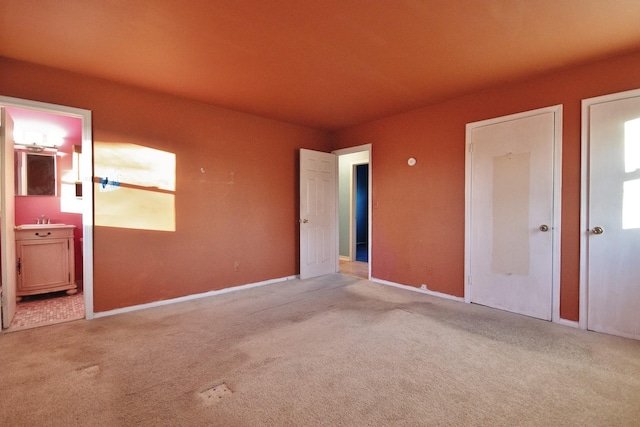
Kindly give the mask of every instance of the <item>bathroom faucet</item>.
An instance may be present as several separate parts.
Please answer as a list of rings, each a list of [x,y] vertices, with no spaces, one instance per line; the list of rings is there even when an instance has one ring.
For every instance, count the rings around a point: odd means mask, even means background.
[[[44,214],[40,216],[42,217],[36,220],[36,224],[46,224],[47,222],[45,215]]]

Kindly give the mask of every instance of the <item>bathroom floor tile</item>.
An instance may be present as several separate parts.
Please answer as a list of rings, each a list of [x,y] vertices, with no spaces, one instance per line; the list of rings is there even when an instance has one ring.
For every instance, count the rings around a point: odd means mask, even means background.
[[[64,292],[59,292],[41,295],[26,297],[16,305],[16,313],[10,327],[7,330],[8,332],[48,325],[74,320],[82,319],[85,317],[84,304],[84,298],[81,292],[74,295],[68,295]]]

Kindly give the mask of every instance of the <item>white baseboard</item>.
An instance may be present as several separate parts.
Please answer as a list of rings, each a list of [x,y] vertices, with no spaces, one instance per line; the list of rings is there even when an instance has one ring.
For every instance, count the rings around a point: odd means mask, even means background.
[[[296,279],[299,277],[294,275],[281,278],[271,279],[259,282],[242,285],[196,294],[184,296],[166,300],[157,301],[149,303],[120,308],[103,312],[94,313],[93,318],[97,318],[120,314],[151,308],[202,298],[253,288]]]
[[[426,289],[417,288],[413,286],[405,285],[380,279],[375,278],[371,278],[370,280],[377,283],[402,289],[420,293],[429,295],[441,298],[452,300],[460,302],[464,302],[464,298],[451,295]]]
[[[462,297],[457,297],[452,295],[439,292],[433,291],[426,289],[417,288],[413,286],[405,285],[380,279],[375,278],[371,278],[370,281],[377,283],[402,289],[425,294],[435,296],[441,298],[452,300],[460,302],[465,302],[465,299]],[[552,321],[555,323],[575,328],[581,328],[580,323],[576,321],[568,320],[566,319],[559,318]]]
[[[576,321],[567,320],[567,319],[558,318],[553,320],[553,323],[561,324],[562,325],[576,328],[580,329],[580,323]]]
[[[340,261],[350,262],[351,261],[351,257],[347,256],[344,256],[340,255],[339,258]]]

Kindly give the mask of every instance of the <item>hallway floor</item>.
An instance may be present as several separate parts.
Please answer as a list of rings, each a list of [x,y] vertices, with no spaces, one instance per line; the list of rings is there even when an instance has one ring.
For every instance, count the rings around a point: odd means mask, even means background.
[[[339,260],[339,270],[341,274],[367,279],[369,278],[368,273],[368,269],[369,267],[367,262],[352,261],[354,262]]]
[[[73,320],[84,319],[85,315],[84,300],[83,293],[80,292],[74,295],[68,295],[63,291],[54,293],[24,297],[22,301],[17,303],[16,308],[16,313],[10,327],[5,331],[10,332],[26,329],[56,324]]]

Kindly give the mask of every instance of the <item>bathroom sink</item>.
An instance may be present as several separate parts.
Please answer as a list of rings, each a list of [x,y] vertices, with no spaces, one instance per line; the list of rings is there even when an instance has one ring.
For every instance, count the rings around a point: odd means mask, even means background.
[[[16,230],[31,229],[52,228],[62,227],[66,227],[69,225],[56,223],[57,224],[26,224],[20,225],[15,227]]]

